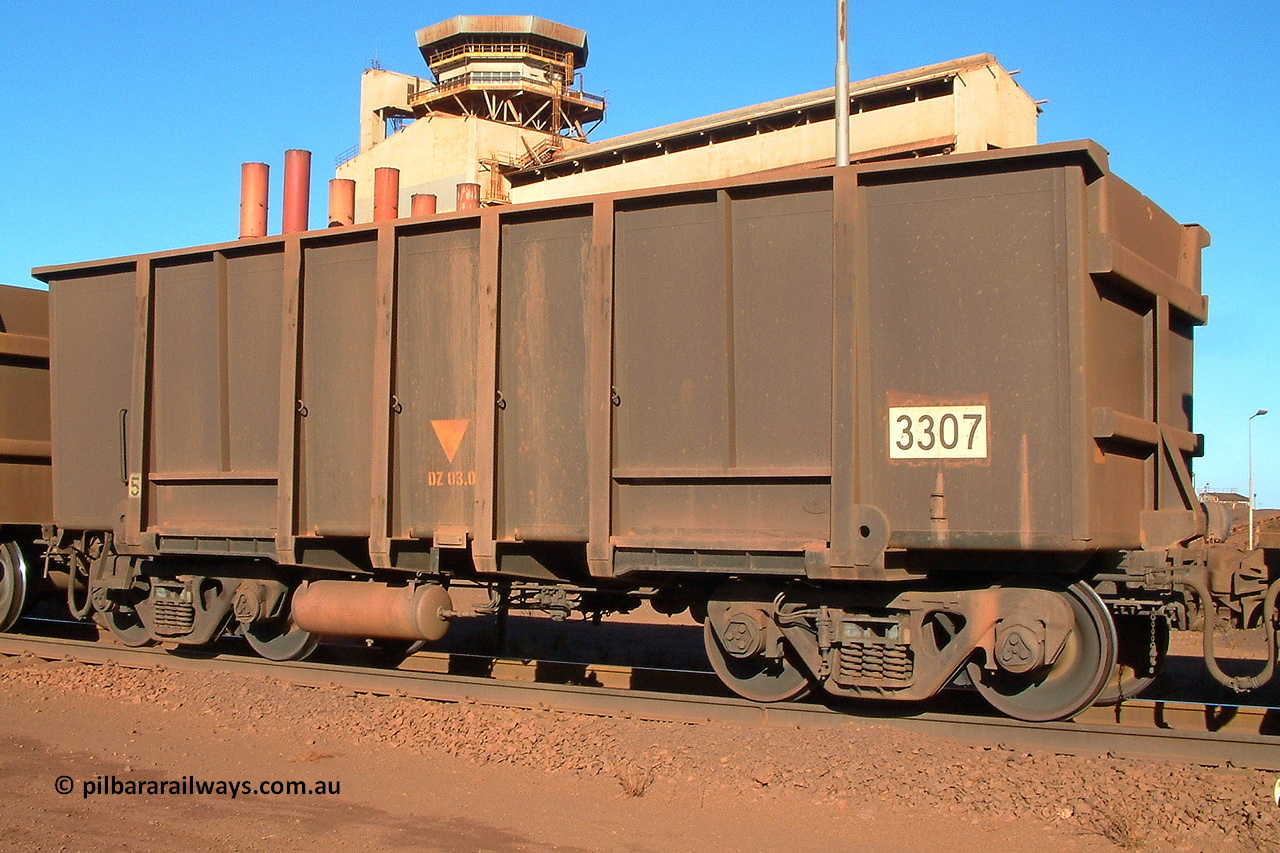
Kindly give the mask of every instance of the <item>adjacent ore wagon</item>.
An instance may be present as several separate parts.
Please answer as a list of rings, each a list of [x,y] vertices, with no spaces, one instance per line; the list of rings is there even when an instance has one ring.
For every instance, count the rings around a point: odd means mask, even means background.
[[[815,686],[842,696],[919,700],[966,679],[999,710],[1030,720],[1060,718],[1148,683],[1164,654],[1170,625],[1209,605],[1210,543],[1223,532],[1193,493],[1188,462],[1201,451],[1191,423],[1192,329],[1207,316],[1199,285],[1203,229],[1179,224],[1109,171],[1104,150],[1085,141],[941,158],[772,173],[763,177],[411,218],[36,270],[50,288],[53,505],[40,536],[75,614],[95,617],[124,641],[200,644],[233,632],[273,659],[302,657],[326,634],[413,641],[441,637],[454,613],[447,588],[462,583],[490,586],[495,605],[598,612],[632,608],[643,598],[665,613],[690,609],[703,623],[710,662],[733,690],[763,702],[795,697]],[[1262,584],[1248,607],[1271,618],[1278,584]],[[34,387],[16,392],[37,409],[44,401]]]
[[[50,450],[48,296],[42,291],[0,285],[0,631],[9,631],[21,616],[33,584],[39,586],[38,553],[35,542],[52,519]]]

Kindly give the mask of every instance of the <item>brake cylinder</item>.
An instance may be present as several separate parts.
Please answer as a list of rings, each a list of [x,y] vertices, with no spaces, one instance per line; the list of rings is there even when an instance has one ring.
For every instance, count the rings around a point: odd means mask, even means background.
[[[315,634],[372,638],[436,641],[445,635],[453,612],[451,598],[443,586],[436,584],[396,587],[371,582],[326,580],[306,583],[295,592],[291,606],[294,624]]]

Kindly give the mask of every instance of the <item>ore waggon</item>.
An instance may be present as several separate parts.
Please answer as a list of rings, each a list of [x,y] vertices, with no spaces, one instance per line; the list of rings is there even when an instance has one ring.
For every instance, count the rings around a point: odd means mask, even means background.
[[[1110,171],[1105,151],[1088,141],[948,157],[779,172],[750,178],[394,220],[35,270],[49,288],[50,345],[39,347],[41,328],[0,334],[8,367],[27,378],[3,386],[7,413],[52,414],[52,438],[13,436],[0,448],[30,499],[6,505],[2,612],[9,628],[36,582],[57,581],[76,616],[96,619],[124,643],[204,644],[231,632],[270,659],[301,659],[326,635],[407,641],[439,638],[453,617],[449,586],[474,583],[494,589],[495,606],[625,610],[648,598],[660,612],[691,610],[702,623],[711,665],[732,690],[756,701],[788,700],[817,687],[839,696],[917,701],[965,679],[999,710],[1024,720],[1060,719],[1149,683],[1167,648],[1170,620],[1181,628],[1210,603],[1208,587],[1250,562],[1261,581],[1240,600],[1245,617],[1273,632],[1277,583],[1261,552],[1222,556],[1223,520],[1196,499],[1189,468],[1202,443],[1192,429],[1192,330],[1207,318],[1199,271],[1206,231],[1178,223]],[[37,387],[48,356],[52,391]]]

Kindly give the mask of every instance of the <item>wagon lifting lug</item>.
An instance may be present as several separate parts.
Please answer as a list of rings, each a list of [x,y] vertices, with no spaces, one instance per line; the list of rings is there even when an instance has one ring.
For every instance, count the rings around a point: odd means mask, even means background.
[[[308,413],[307,407],[301,399],[296,401],[296,410],[298,415],[303,418],[307,417]]]

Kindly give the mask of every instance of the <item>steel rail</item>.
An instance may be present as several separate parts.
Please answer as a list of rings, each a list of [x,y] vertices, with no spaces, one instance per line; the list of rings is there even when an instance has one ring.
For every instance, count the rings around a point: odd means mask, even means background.
[[[824,727],[858,724],[884,725],[957,741],[1021,750],[1046,750],[1079,755],[1161,759],[1205,765],[1280,770],[1280,710],[1143,701],[1126,702],[1119,709],[1095,707],[1071,722],[1028,723],[1007,718],[932,712],[896,713],[881,705],[879,712],[843,703],[833,706],[793,702],[763,705],[743,699],[619,688],[503,680],[438,672],[301,662],[271,662],[249,658],[177,656],[158,649],[139,649],[84,640],[55,639],[11,634],[0,635],[0,655],[32,655],[45,659],[194,672],[233,672],[314,687],[338,686],[356,692],[442,701],[687,723],[720,722],[753,725]]]

